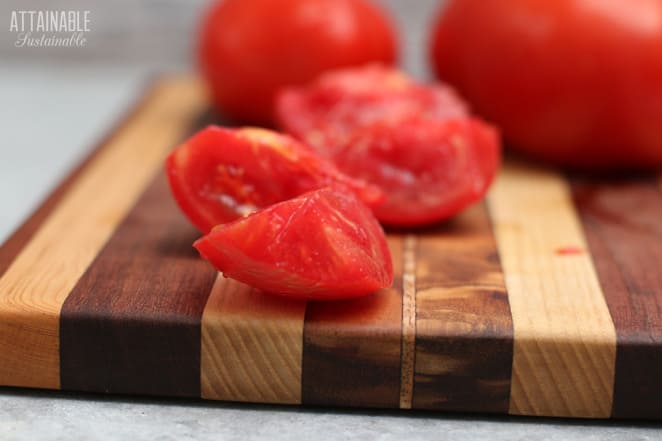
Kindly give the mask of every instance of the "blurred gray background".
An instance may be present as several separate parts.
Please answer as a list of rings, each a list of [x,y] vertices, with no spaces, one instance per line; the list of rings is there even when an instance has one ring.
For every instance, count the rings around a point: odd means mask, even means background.
[[[17,62],[37,63],[48,67],[74,63],[87,63],[91,62],[114,65],[127,65],[155,69],[182,69],[193,65],[193,51],[196,26],[202,13],[211,3],[207,0],[58,0],[0,0],[0,63]],[[83,48],[14,48],[16,34],[8,31],[11,10],[45,10],[49,9],[82,10],[91,10],[91,23],[87,46]],[[426,75],[427,35],[431,22],[444,0],[374,0],[388,8],[401,33],[401,64],[420,77]]]

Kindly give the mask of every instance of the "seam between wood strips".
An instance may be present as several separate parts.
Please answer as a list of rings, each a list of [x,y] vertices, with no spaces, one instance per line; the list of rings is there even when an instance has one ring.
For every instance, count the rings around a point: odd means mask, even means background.
[[[400,397],[400,408],[409,409],[412,407],[415,360],[416,309],[416,248],[417,240],[416,236],[412,234],[408,234],[404,239],[403,248],[403,275],[402,282],[403,286],[402,325],[401,368]]]

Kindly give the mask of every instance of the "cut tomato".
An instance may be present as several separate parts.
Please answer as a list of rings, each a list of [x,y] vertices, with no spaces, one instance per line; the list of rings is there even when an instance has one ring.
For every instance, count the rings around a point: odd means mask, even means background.
[[[466,105],[451,89],[444,86],[419,84],[399,71],[378,66],[339,71],[326,74],[307,87],[286,89],[279,96],[277,111],[281,124],[286,130],[335,163],[342,172],[379,186],[387,196],[386,202],[375,208],[375,214],[382,223],[401,226],[416,226],[447,219],[484,195],[496,172],[500,155],[500,142],[496,131],[484,123],[470,118]]]
[[[351,193],[342,193],[330,188],[324,188],[272,206],[230,223],[218,226],[194,244],[200,254],[225,275],[267,292],[292,297],[319,300],[332,300],[366,295],[392,284],[393,270],[390,255],[383,230],[368,208]]]
[[[367,205],[374,206],[383,200],[383,195],[378,188],[348,177],[340,173],[332,163],[319,158],[291,137],[263,129],[253,128],[229,129],[211,126],[199,132],[171,153],[166,162],[166,168],[173,195],[183,211],[203,233],[209,232],[214,226],[231,221],[259,209],[297,196],[308,191],[334,185],[344,191],[354,191]]]
[[[500,145],[496,130],[483,122],[473,119],[435,121],[427,119],[415,119],[395,124],[380,124],[358,130],[342,150],[336,154],[335,160],[339,168],[350,175],[378,185],[387,196],[386,201],[374,210],[378,219],[386,224],[402,226],[416,226],[446,219],[483,197],[493,179],[499,163]]]
[[[468,116],[467,106],[450,88],[440,84],[432,85],[425,85],[417,83],[403,72],[378,65],[370,65],[359,68],[339,70],[322,75],[319,79],[307,86],[286,88],[278,95],[276,107],[277,119],[284,130],[309,145],[322,155],[331,157],[344,146],[357,128],[371,125],[375,123],[396,122],[417,117],[423,117],[433,119],[443,119]]]

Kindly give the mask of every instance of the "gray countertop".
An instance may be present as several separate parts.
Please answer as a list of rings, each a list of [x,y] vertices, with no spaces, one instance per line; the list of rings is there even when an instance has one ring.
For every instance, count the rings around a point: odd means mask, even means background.
[[[290,439],[370,439],[391,440],[406,439],[575,440],[647,440],[662,439],[662,425],[649,423],[615,422],[500,417],[455,414],[327,409],[309,409],[257,405],[74,394],[55,392],[0,388],[0,440],[91,439],[96,440],[199,439],[203,440]],[[0,240],[4,240],[48,191],[85,152],[127,107],[145,79],[148,67],[65,67],[23,63],[0,66],[0,83],[2,138],[0,145]]]
[[[56,392],[0,389],[0,439],[41,441],[54,439],[125,440],[238,440],[382,440],[459,440],[524,441],[537,440],[626,441],[662,439],[659,425],[617,422],[591,422],[575,420],[494,417],[457,414],[327,409],[307,409],[294,407],[102,396],[71,394]]]

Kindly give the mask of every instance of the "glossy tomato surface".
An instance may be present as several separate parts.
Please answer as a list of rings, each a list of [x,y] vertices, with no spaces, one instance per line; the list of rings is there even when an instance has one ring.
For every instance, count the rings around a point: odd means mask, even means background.
[[[266,124],[272,122],[274,94],[279,87],[306,82],[328,69],[374,62],[393,63],[396,58],[396,38],[391,22],[381,9],[368,0],[224,0],[215,2],[201,22],[198,50],[199,67],[210,88],[215,105],[225,115],[242,122]]]
[[[391,258],[383,230],[368,208],[350,193],[341,193],[326,187],[274,205],[231,223],[218,226],[194,244],[200,254],[225,275],[270,293],[305,299],[331,300],[362,296],[391,285],[393,274]]]
[[[451,89],[441,84],[431,85],[419,84],[400,70],[374,64],[362,67],[343,69],[326,73],[307,85],[284,88],[278,95],[276,103],[276,115],[279,125],[286,131],[315,149],[321,155],[331,157],[346,144],[357,128],[379,123],[396,122],[414,117],[441,119],[466,116],[468,112],[466,105]]]
[[[495,129],[479,120],[471,119],[455,119],[440,121],[418,118],[394,124],[390,123],[374,125],[356,132],[354,136],[336,156],[335,161],[339,168],[350,175],[378,185],[387,196],[386,202],[375,208],[375,216],[386,225],[411,226],[423,225],[449,218],[483,197],[492,181],[499,165],[500,151],[499,137]]]
[[[438,77],[455,85],[476,111],[499,126],[513,147],[536,157],[566,166],[596,169],[662,167],[662,0],[451,0],[441,14],[432,38],[431,58]]]
[[[216,225],[232,221],[259,209],[300,195],[308,191],[329,186],[337,187],[340,191],[355,192],[366,204],[373,205],[381,203],[384,196],[378,188],[348,177],[340,173],[332,163],[319,158],[297,141],[288,136],[264,129],[253,128],[228,129],[215,126],[210,126],[194,135],[171,153],[166,161],[166,170],[173,195],[184,213],[203,233],[207,233]]]

